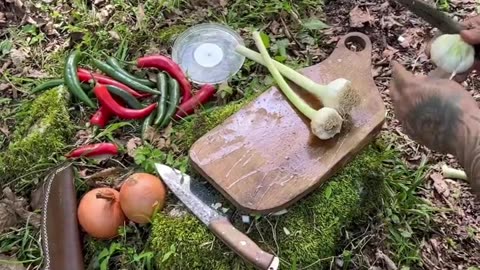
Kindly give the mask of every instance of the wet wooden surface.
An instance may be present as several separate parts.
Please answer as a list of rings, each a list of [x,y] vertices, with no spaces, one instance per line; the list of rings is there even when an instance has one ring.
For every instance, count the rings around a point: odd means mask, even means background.
[[[351,33],[341,38],[333,53],[324,61],[318,64],[301,70],[301,72],[318,83],[326,84],[330,81],[342,77],[348,79],[360,94],[361,100],[358,106],[352,109],[349,127],[330,141],[322,141],[310,133],[310,121],[294,108],[290,104],[281,92],[275,88],[268,90],[200,139],[190,148],[190,159],[195,169],[202,175],[240,210],[249,213],[269,213],[284,209],[318,187],[347,163],[378,134],[385,119],[386,113],[385,107],[371,74],[371,43],[367,36],[360,33]],[[315,108],[322,108],[319,103],[292,84],[295,91],[300,94]],[[345,46],[354,43],[359,51],[353,51]]]

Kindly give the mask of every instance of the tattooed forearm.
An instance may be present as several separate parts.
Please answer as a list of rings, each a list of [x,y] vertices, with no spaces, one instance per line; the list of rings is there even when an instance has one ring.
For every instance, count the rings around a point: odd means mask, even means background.
[[[463,133],[461,136],[459,145],[457,149],[457,158],[464,168],[468,178],[468,180],[474,192],[478,195],[480,195],[480,117],[473,115],[467,115],[466,118],[467,119],[465,124],[463,127]]]
[[[407,134],[420,143],[434,150],[444,153],[453,153],[457,143],[457,129],[463,125],[463,112],[459,106],[457,100],[454,96],[450,99],[433,94],[421,96],[406,117],[404,125]]]
[[[448,98],[431,94],[421,97],[412,109],[406,116],[404,124],[407,134],[417,141],[433,150],[443,153],[450,153],[456,156],[460,163],[464,167],[470,183],[475,193],[480,195],[480,109],[473,112],[463,110],[460,106],[458,100],[454,95]]]

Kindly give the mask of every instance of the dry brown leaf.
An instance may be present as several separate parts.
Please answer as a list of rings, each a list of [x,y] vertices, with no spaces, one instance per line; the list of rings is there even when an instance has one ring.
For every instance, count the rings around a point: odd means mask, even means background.
[[[0,132],[1,132],[7,136],[9,136],[10,132],[7,126],[1,125],[0,126]]]
[[[109,4],[102,8],[100,10],[96,15],[96,16],[99,20],[102,23],[106,23],[110,17],[113,13],[115,8],[114,7],[114,6]]]
[[[112,30],[108,32],[112,38],[116,40],[120,40],[121,39],[119,35],[116,31]]]
[[[140,3],[138,6],[138,8],[136,14],[136,24],[135,28],[137,29],[140,28],[144,20],[145,16],[145,12],[143,4]]]
[[[408,28],[398,39],[399,42],[402,47],[407,48],[411,47],[412,48],[417,48],[419,44],[423,43],[423,38],[420,36],[423,34],[423,30],[418,28]]]
[[[10,87],[11,89],[11,84],[7,83],[2,83],[4,84],[0,84],[0,92],[8,90]]]
[[[3,270],[25,270],[25,268],[19,260],[13,257],[9,257],[4,255],[0,255],[0,261],[2,261],[0,264],[0,269]]]
[[[382,52],[382,56],[387,59],[389,60],[387,61],[391,61],[395,55],[399,50],[396,49],[390,46],[387,46],[385,50]]]
[[[24,68],[29,71],[23,73],[27,75],[24,76],[30,78],[35,78],[39,79],[44,78],[49,76],[45,73],[38,70],[32,70],[29,68]]]
[[[359,6],[356,6],[356,7],[352,9],[349,15],[350,17],[350,26],[355,28],[359,28],[363,27],[365,23],[371,23],[374,19],[370,14],[368,8],[364,9],[367,11],[362,10]]]
[[[14,210],[9,207],[9,205],[3,202],[0,202],[0,233],[1,233],[7,230],[11,227],[15,226],[18,222],[18,218]]]
[[[443,177],[440,173],[434,173],[429,177],[433,180],[433,184],[436,191],[441,195],[445,197],[448,197],[450,194],[450,190],[448,185],[445,181]]]
[[[138,146],[142,144],[142,140],[141,139],[137,137],[133,137],[128,141],[126,145],[127,153],[129,156],[133,158],[135,155],[135,151]]]
[[[43,205],[44,191],[44,185],[42,184],[40,184],[36,189],[32,190],[31,194],[30,195],[30,206],[33,210],[37,210],[42,209]]]
[[[30,224],[36,228],[39,228],[41,223],[41,215],[37,213],[30,212],[27,210],[28,204],[26,199],[21,197],[16,196],[11,190],[11,189],[7,187],[3,191],[4,198],[1,202],[5,204],[19,216],[22,220],[26,221]]]
[[[383,261],[387,267],[388,270],[397,270],[398,268],[395,264],[392,259],[391,259],[385,254],[382,251],[378,250],[376,254],[376,257],[382,260],[384,260]]]
[[[12,49],[10,52],[10,57],[15,67],[21,67],[22,65],[25,61],[27,57],[27,53],[25,51],[16,49]]]

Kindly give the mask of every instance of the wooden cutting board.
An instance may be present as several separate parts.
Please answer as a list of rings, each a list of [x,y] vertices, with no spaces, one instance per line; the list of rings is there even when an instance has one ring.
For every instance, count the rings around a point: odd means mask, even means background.
[[[341,77],[351,80],[354,87],[360,92],[361,103],[351,111],[352,117],[350,127],[331,140],[323,141],[313,136],[310,131],[310,123],[301,113],[294,109],[281,92],[274,87],[268,90],[200,139],[191,147],[189,155],[194,168],[237,207],[244,212],[265,214],[284,209],[318,187],[347,163],[379,133],[386,116],[385,107],[371,74],[371,43],[368,37],[360,33],[351,33],[341,38],[332,54],[324,61],[318,64],[301,70],[303,74],[317,82],[324,84]],[[291,83],[295,91],[316,108],[321,108],[320,104],[311,96]],[[351,50],[349,44],[356,46],[356,51]]]

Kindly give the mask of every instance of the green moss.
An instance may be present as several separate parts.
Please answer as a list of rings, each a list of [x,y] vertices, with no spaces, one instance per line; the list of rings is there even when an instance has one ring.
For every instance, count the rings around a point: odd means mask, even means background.
[[[375,143],[368,147],[353,161],[344,169],[321,188],[296,204],[284,215],[276,217],[268,217],[268,223],[265,217],[259,219],[257,229],[248,235],[266,250],[272,250],[282,258],[282,268],[287,269],[293,264],[300,268],[313,264],[312,269],[321,269],[331,262],[330,257],[335,256],[341,247],[343,229],[355,223],[359,227],[367,217],[369,213],[374,213],[381,201],[384,190],[384,184],[383,179],[389,170],[383,165],[384,161],[393,157],[391,152],[386,151],[382,145]],[[152,236],[152,249],[158,253],[158,264],[161,269],[183,269],[188,263],[196,266],[187,269],[245,269],[240,259],[232,254],[230,250],[217,241],[212,244],[213,235],[198,221],[191,214],[180,219],[158,215],[153,223]],[[162,263],[162,258],[168,254],[173,244],[175,248],[175,258]],[[238,223],[237,228],[241,229],[242,225]],[[289,235],[285,234],[285,229],[289,231]],[[273,232],[271,224],[275,224]]]
[[[0,154],[0,171],[1,179],[0,184],[4,184],[21,176],[25,176],[15,183],[16,187],[23,186],[28,186],[35,178],[37,174],[28,174],[37,170],[43,166],[45,167],[54,162],[52,155],[59,152],[65,147],[67,140],[73,131],[73,127],[70,121],[67,105],[68,101],[68,93],[62,86],[45,92],[33,101],[23,105],[16,116],[17,120],[17,124],[12,141],[4,152]]]
[[[154,220],[152,227],[151,240],[151,248],[159,254],[156,257],[158,268],[163,269],[179,270],[188,269],[206,269],[227,270],[234,269],[232,265],[240,263],[234,254],[228,250],[225,246],[216,239],[200,221],[191,215],[175,218],[169,217],[159,213]]]
[[[174,127],[174,132],[177,138],[178,138],[177,143],[183,150],[187,151],[195,141],[214,128],[223,122],[260,94],[260,91],[239,101],[230,103],[224,106],[211,108],[199,113],[196,116],[186,119],[178,125]]]

